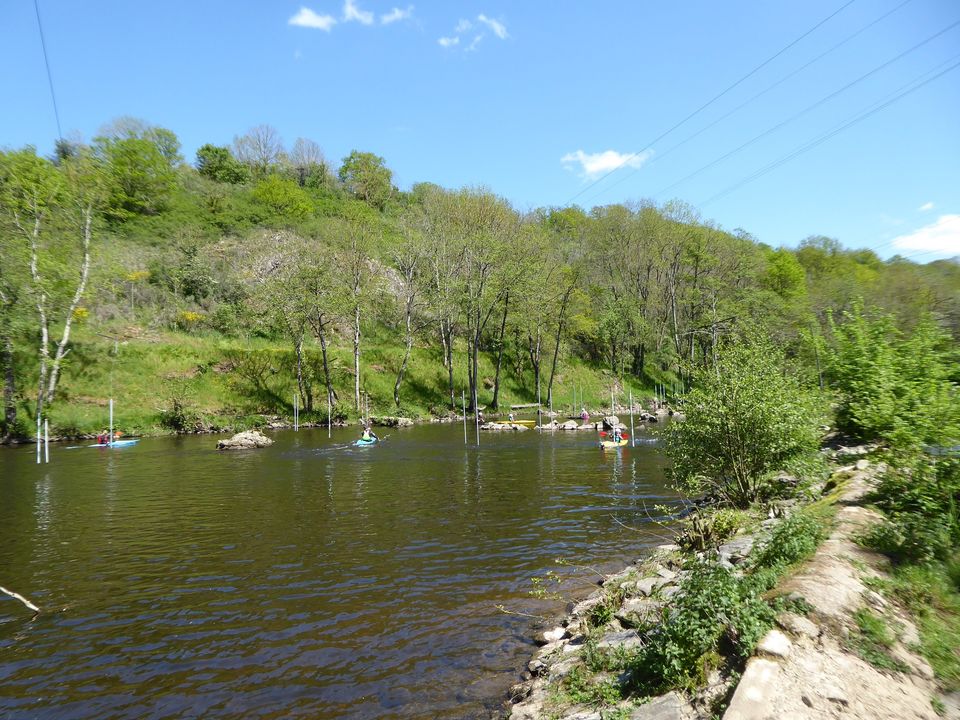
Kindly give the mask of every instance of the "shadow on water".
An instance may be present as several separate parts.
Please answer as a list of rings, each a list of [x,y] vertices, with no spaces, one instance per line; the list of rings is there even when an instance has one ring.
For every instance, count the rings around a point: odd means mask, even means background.
[[[36,465],[31,447],[0,451],[0,572],[5,586],[24,594],[45,610],[33,623],[14,601],[0,603],[0,716],[7,718],[327,717],[360,718],[485,717],[530,659],[530,618],[497,611],[498,604],[518,613],[557,615],[564,604],[531,598],[531,578],[555,570],[567,595],[585,594],[594,578],[555,559],[612,572],[661,541],[649,523],[650,507],[679,502],[663,481],[664,461],[653,443],[600,452],[593,434],[484,433],[479,448],[463,442],[462,425],[396,429],[376,447],[355,447],[356,428],[276,433],[274,446],[258,451],[216,452],[214,437],[155,438],[126,449],[52,449],[50,465]]]

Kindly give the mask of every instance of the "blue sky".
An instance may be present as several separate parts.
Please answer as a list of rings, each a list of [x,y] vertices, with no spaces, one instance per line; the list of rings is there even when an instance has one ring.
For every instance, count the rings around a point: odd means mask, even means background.
[[[110,119],[127,114],[176,131],[189,160],[203,143],[227,144],[254,125],[271,124],[290,146],[298,136],[314,139],[335,163],[355,148],[383,155],[401,189],[423,180],[449,187],[485,185],[523,210],[541,206],[596,205],[644,199],[685,201],[726,230],[742,229],[771,246],[794,246],[809,235],[827,235],[850,247],[874,247],[883,258],[898,252],[919,262],[960,254],[960,4],[953,0],[869,0],[614,2],[406,2],[365,0],[134,2],[38,0],[63,133],[91,138]],[[0,6],[0,76],[6,107],[0,115],[0,145],[50,151],[57,133],[33,0],[8,0]]]

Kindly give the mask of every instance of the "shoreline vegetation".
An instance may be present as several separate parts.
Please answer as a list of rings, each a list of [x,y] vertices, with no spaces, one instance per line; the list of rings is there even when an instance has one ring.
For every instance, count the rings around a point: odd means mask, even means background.
[[[447,189],[425,182],[400,191],[383,157],[354,150],[335,168],[314,141],[300,138],[288,149],[271,126],[254,127],[230,146],[204,145],[188,165],[175,132],[139,120],[119,117],[90,142],[59,141],[50,159],[29,148],[0,151],[0,355],[3,442],[31,437],[39,417],[60,437],[102,432],[112,397],[116,426],[128,435],[260,428],[298,416],[303,423],[354,422],[371,415],[429,418],[479,410],[504,417],[511,406],[538,404],[546,411],[612,410],[630,398],[650,410],[652,398],[684,413],[663,431],[672,482],[701,509],[683,522],[675,543],[686,555],[667,555],[612,581],[547,643],[565,659],[554,663],[542,650],[520,695],[549,700],[530,716],[592,718],[757,717],[734,688],[757,676],[781,678],[792,692],[768,700],[784,712],[823,713],[840,705],[852,718],[956,715],[960,632],[960,260],[924,264],[843,248],[836,238],[809,236],[795,249],[768,245],[741,229],[727,232],[679,201],[518,210],[487,188]],[[925,708],[865,706],[858,694],[897,687],[906,676],[927,695]],[[832,472],[819,448],[828,436],[877,449],[875,454]],[[794,659],[857,671],[815,681]],[[842,612],[816,589],[832,584],[843,593]]]

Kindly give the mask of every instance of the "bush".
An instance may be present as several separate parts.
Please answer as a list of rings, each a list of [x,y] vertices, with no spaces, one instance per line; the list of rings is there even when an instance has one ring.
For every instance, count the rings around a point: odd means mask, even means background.
[[[770,538],[756,556],[754,563],[756,568],[784,568],[808,557],[816,550],[823,538],[823,528],[816,519],[803,513],[795,513],[784,521],[775,529]]]
[[[721,349],[714,367],[703,368],[693,376],[694,389],[684,399],[685,421],[672,424],[667,431],[667,453],[675,463],[670,474],[680,487],[687,492],[713,494],[737,507],[746,507],[752,502],[773,493],[772,473],[815,453],[819,439],[819,415],[816,396],[805,389],[785,367],[785,356],[768,342],[755,339],[729,345]]]

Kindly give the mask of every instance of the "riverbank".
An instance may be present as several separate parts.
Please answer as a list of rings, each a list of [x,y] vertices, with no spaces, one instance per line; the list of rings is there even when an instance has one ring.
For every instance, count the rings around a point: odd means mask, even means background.
[[[869,491],[887,466],[860,457],[852,464],[835,467],[827,483],[803,504],[790,501],[769,504],[765,514],[739,518],[741,526],[697,549],[697,520],[686,523],[675,544],[663,545],[649,557],[602,581],[601,588],[575,606],[561,622],[539,634],[542,647],[528,665],[527,678],[511,689],[510,705],[503,716],[512,720],[629,718],[633,720],[759,720],[772,717],[807,718],[960,718],[960,696],[952,667],[934,669],[924,655],[930,641],[918,629],[918,620],[895,600],[877,591],[891,584],[891,566],[885,557],[860,545],[859,538],[882,517],[864,505]],[[714,632],[717,642],[697,645],[703,634]],[[807,554],[802,547],[816,537]]]
[[[110,398],[114,399],[114,426],[128,435],[147,436],[287,428],[293,426],[296,358],[292,348],[258,337],[232,337],[209,331],[153,330],[138,326],[98,327],[79,325],[74,335],[73,346],[54,403],[47,407],[51,436],[70,440],[93,437],[108,427]],[[360,372],[364,411],[376,416],[402,416],[425,422],[460,411],[460,390],[467,385],[466,367],[458,363],[453,372],[458,408],[450,410],[447,371],[437,353],[428,347],[413,347],[401,387],[399,407],[394,399],[394,386],[405,349],[373,334],[366,341]],[[584,404],[590,413],[609,412],[612,389],[616,406],[626,406],[631,393],[636,403],[649,405],[654,388],[634,380],[621,380],[576,358],[568,358],[560,367],[553,384],[554,409],[559,416],[579,415]],[[352,357],[346,348],[330,348],[328,357],[338,401],[331,410],[334,423],[357,422],[363,414],[354,408]],[[327,425],[326,393],[321,377],[322,362],[318,347],[303,350],[315,409],[308,411],[306,399],[299,399],[301,427]],[[503,419],[514,405],[536,403],[537,389],[532,371],[502,372],[498,400]],[[19,377],[17,437],[25,441],[35,436],[32,380]],[[482,354],[479,366],[481,382],[478,401],[488,420],[498,416],[492,405],[497,358]],[[540,378],[545,413],[549,409],[546,375]]]

